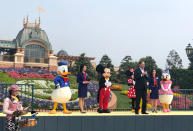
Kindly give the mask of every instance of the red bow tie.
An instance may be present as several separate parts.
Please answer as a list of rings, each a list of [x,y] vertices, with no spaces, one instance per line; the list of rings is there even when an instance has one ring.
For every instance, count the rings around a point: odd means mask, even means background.
[[[69,78],[63,78],[65,82],[68,82],[69,80]]]

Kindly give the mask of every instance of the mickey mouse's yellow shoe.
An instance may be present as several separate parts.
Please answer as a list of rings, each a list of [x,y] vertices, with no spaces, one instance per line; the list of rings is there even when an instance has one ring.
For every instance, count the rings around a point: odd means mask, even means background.
[[[51,110],[53,111],[49,112],[49,114],[56,114],[56,110]]]
[[[133,108],[131,112],[135,112],[135,108],[134,110]]]

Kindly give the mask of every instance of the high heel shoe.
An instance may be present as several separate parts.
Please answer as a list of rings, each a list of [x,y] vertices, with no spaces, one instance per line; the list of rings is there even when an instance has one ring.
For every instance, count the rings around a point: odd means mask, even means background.
[[[80,109],[81,114],[82,113],[86,113],[87,112],[83,111]]]

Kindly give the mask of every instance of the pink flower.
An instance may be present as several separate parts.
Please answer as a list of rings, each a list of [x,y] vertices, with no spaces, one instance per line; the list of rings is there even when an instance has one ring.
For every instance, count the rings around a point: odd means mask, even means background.
[[[31,73],[27,74],[19,73],[15,71],[10,71],[6,73],[12,78],[16,79],[29,78],[43,78],[51,80],[54,80],[55,79],[54,75],[53,75],[49,73],[45,73],[41,75],[40,75],[36,73]]]

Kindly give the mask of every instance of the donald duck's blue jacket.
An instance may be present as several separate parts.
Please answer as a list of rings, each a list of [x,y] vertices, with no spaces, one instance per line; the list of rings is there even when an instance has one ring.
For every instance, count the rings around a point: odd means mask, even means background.
[[[68,78],[63,78],[62,76],[58,75],[54,80],[55,86],[56,84],[55,89],[57,89],[58,84],[60,87],[61,88],[66,87],[70,87],[70,83]]]

